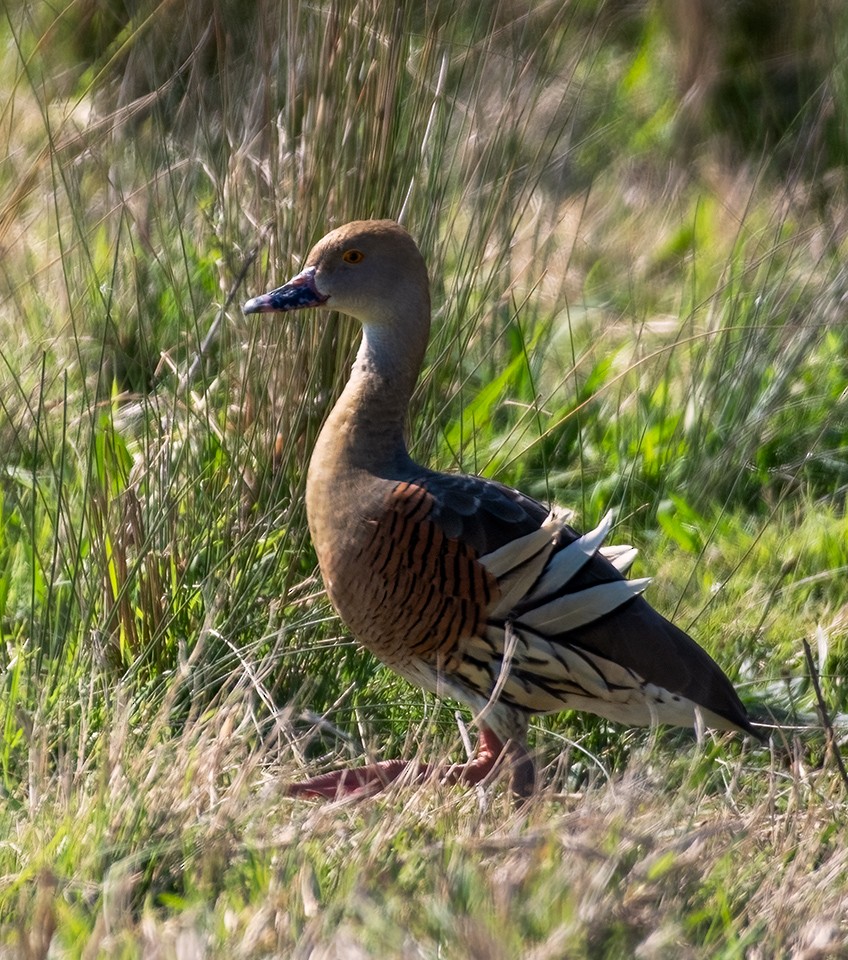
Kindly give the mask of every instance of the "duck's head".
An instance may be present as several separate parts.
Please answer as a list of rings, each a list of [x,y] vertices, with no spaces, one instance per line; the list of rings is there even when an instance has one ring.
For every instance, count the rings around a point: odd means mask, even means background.
[[[307,257],[303,270],[283,286],[248,301],[244,306],[244,313],[282,312],[314,307],[325,307],[354,317],[367,327],[378,327],[405,315],[429,317],[429,286],[426,266],[415,242],[403,227],[391,220],[368,220],[351,222],[329,233],[315,245]]]

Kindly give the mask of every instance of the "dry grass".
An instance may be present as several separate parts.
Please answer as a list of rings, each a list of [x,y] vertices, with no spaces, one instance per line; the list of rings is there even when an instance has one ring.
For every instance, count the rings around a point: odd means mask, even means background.
[[[20,923],[10,936],[22,956],[45,957],[51,931],[61,928],[64,950],[87,955],[157,952],[165,956],[414,957],[498,958],[503,957],[827,957],[844,955],[847,856],[844,841],[845,791],[830,769],[805,769],[801,758],[775,754],[765,766],[746,751],[692,743],[674,752],[661,742],[637,750],[625,772],[576,793],[557,794],[549,787],[518,811],[503,792],[401,786],[370,802],[296,803],[280,798],[279,781],[286,773],[283,729],[256,744],[253,714],[236,700],[162,743],[140,743],[120,709],[113,724],[107,762],[85,775],[40,779],[46,795],[32,798],[28,826],[7,839],[25,852],[16,886]]]

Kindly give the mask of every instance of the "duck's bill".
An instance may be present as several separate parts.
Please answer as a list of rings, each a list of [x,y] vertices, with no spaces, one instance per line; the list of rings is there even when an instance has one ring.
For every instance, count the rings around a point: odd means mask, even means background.
[[[320,306],[328,300],[327,296],[320,293],[315,283],[315,268],[310,266],[281,287],[247,301],[242,308],[245,314],[272,312],[282,312]]]

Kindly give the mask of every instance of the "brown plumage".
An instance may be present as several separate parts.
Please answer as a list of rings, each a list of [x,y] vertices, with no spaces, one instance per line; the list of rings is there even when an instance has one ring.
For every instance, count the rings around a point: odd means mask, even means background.
[[[310,463],[307,484],[307,518],[331,602],[356,638],[391,668],[426,689],[465,701],[476,714],[482,737],[476,758],[466,764],[436,769],[445,779],[475,783],[487,776],[502,756],[511,764],[514,790],[524,795],[533,788],[533,765],[525,747],[530,715],[578,708],[624,723],[694,725],[698,714],[708,726],[754,733],[742,703],[721,669],[693,640],[651,608],[640,595],[648,581],[627,581],[623,575],[636,553],[629,548],[601,547],[612,521],[608,516],[596,530],[581,536],[566,523],[567,516],[499,483],[479,477],[436,473],[414,463],[407,453],[402,427],[427,344],[430,320],[429,282],[423,258],[408,233],[395,222],[355,221],[328,234],[310,253],[302,272],[287,284],[244,305],[246,314],[323,306],[356,317],[363,325],[363,338],[349,382],[322,429]],[[383,785],[407,768],[405,761],[391,761],[329,774],[288,788],[292,794],[334,795]],[[434,769],[418,763],[414,774],[423,776]]]

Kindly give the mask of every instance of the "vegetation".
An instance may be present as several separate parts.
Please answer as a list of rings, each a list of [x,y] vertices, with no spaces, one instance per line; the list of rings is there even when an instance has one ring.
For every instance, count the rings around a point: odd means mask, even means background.
[[[65,7],[8,0],[0,24],[0,405],[0,939],[3,956],[281,956],[302,958],[823,957],[848,955],[848,780],[839,762],[848,711],[848,328],[845,323],[848,132],[847,19],[839,0],[816,0],[801,16],[760,0],[721,5],[600,2],[378,4],[360,0],[143,4],[85,0]],[[423,247],[433,277],[434,334],[410,425],[413,454],[439,468],[475,471],[574,507],[582,526],[617,508],[616,540],[640,546],[639,573],[657,574],[648,599],[695,635],[733,678],[753,713],[774,727],[770,746],[670,730],[630,731],[582,714],[541,719],[533,731],[545,788],[519,811],[499,786],[483,791],[401,785],[368,803],[318,804],[282,798],[280,783],[369,754],[462,756],[468,716],[407,686],[354,647],[323,596],[302,509],[305,469],[316,432],[345,379],[357,335],[353,323],[318,312],[292,321],[245,319],[239,303],[291,275],[311,244],[332,225],[367,216],[401,217]]]

